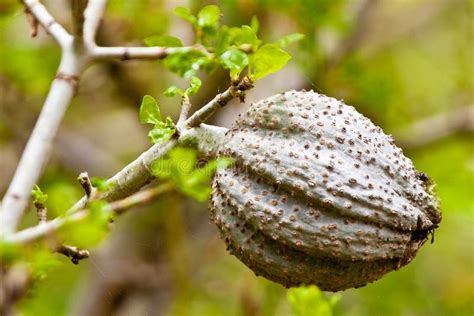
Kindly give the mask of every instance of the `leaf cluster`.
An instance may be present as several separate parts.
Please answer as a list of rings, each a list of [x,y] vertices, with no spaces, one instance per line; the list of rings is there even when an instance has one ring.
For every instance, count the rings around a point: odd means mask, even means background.
[[[198,167],[198,159],[196,150],[188,148],[177,147],[173,149],[165,159],[159,159],[153,162],[151,168],[152,174],[162,180],[169,180],[173,182],[177,190],[184,194],[202,202],[208,199],[211,191],[209,183],[215,171],[221,168],[225,168],[230,165],[232,161],[227,158],[220,158],[211,160],[201,167]]]
[[[248,77],[254,81],[258,80],[283,68],[291,57],[284,49],[288,44],[303,39],[303,34],[290,34],[272,43],[264,43],[257,35],[259,27],[258,19],[254,16],[249,25],[237,27],[220,26],[219,22],[221,14],[219,7],[211,4],[203,8],[194,16],[189,9],[182,7],[175,8],[175,14],[191,24],[195,35],[195,49],[186,49],[178,38],[166,35],[148,37],[145,41],[148,46],[183,47],[176,50],[164,59],[164,65],[171,71],[185,78],[190,78],[196,75],[199,70],[211,71],[220,66],[228,70],[232,80],[237,80],[246,71]],[[173,87],[173,91],[178,91]]]

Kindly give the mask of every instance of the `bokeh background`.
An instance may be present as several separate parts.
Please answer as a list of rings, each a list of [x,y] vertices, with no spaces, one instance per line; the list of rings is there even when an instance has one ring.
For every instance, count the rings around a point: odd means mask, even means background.
[[[474,1],[461,0],[227,0],[217,1],[111,0],[98,41],[104,45],[142,45],[145,37],[160,34],[171,34],[190,44],[194,38],[190,26],[171,13],[176,6],[186,6],[195,11],[208,4],[217,4],[223,12],[222,23],[237,26],[248,23],[255,14],[260,22],[260,37],[268,41],[293,32],[303,33],[307,38],[290,48],[293,59],[285,69],[260,81],[248,95],[248,104],[233,103],[215,117],[213,123],[227,127],[253,101],[290,89],[310,89],[344,100],[369,117],[393,137],[419,169],[429,174],[436,183],[443,211],[443,220],[432,244],[427,243],[411,264],[364,288],[342,292],[333,312],[337,315],[474,315],[474,181],[473,131],[474,77]],[[176,193],[128,213],[116,221],[110,235],[93,249],[91,258],[76,266],[57,254],[46,275],[36,283],[19,306],[21,314],[29,315],[290,315],[285,288],[254,275],[248,268],[227,253],[215,227],[209,222],[207,206],[183,197]],[[86,71],[81,80],[79,94],[74,100],[60,129],[53,156],[40,185],[49,196],[50,216],[58,215],[83,194],[75,179],[82,170],[103,177],[111,176],[148,147],[147,128],[138,123],[138,108],[143,94],[151,94],[159,100],[163,114],[178,118],[179,100],[162,97],[163,90],[172,84],[184,87],[186,82],[168,72],[158,61],[129,61],[97,64]],[[30,38],[22,6],[14,0],[0,0],[0,193],[5,191],[55,73],[60,55],[58,47],[41,29],[38,38]],[[209,75],[202,73],[203,89],[192,99],[195,110],[228,86],[228,75],[222,70]],[[44,1],[61,23],[69,24],[68,1]],[[32,213],[23,225],[35,222]]]

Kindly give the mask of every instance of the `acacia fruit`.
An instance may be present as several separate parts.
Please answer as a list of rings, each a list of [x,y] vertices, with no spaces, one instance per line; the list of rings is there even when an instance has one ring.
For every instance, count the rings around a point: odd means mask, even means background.
[[[257,274],[288,287],[303,284],[315,284],[325,291],[337,291],[361,286],[378,279],[388,272],[398,269],[411,261],[441,220],[438,201],[432,191],[432,183],[426,175],[417,171],[412,163],[394,143],[393,139],[352,107],[338,100],[310,91],[289,91],[252,104],[249,110],[240,116],[225,136],[225,141],[219,151],[220,155],[234,158],[233,167],[217,171],[215,175],[210,203],[211,219],[218,227],[229,251]]]

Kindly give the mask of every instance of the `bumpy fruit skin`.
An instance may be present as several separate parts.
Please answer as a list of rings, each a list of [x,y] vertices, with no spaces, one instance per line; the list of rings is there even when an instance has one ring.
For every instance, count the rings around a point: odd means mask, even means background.
[[[258,102],[239,118],[227,133],[220,154],[234,158],[236,164],[231,168],[218,171],[215,176],[210,204],[211,218],[217,225],[230,251],[257,274],[286,286],[314,284],[327,291],[337,291],[360,286],[378,279],[386,273],[399,268],[412,260],[423,243],[441,220],[438,201],[431,191],[431,183],[425,174],[417,172],[412,163],[383,131],[353,108],[340,101],[311,91],[289,91]]]

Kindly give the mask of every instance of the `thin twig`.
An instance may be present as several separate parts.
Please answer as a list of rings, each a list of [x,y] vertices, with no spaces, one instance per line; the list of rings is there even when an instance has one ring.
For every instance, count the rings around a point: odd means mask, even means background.
[[[207,104],[197,111],[190,117],[186,121],[186,125],[188,128],[197,127],[208,119],[218,110],[227,104],[231,100],[236,97],[239,97],[242,102],[245,95],[245,91],[253,87],[251,80],[247,76],[238,83],[234,83],[224,92],[219,94]]]
[[[73,246],[65,245],[61,245],[57,247],[56,252],[64,255],[71,259],[72,263],[77,264],[78,264],[80,260],[91,257],[90,256],[90,254],[88,250],[78,248]]]
[[[190,109],[192,105],[188,96],[186,95],[185,94],[182,98],[181,103],[181,110],[179,118],[176,124],[179,128],[185,122],[188,117]]]
[[[67,245],[60,245],[55,247],[55,251],[68,257],[71,258],[72,263],[78,264],[79,260],[89,257],[89,250],[80,249],[76,247]],[[47,224],[47,209],[43,203],[35,201],[34,205],[37,211],[37,214],[39,226]]]
[[[31,242],[39,238],[47,235],[55,231],[63,226],[67,223],[74,223],[82,220],[87,217],[90,211],[89,209],[82,209],[77,212],[60,217],[39,225],[31,227],[5,237],[6,242],[19,244]],[[170,183],[163,183],[161,185],[142,191],[136,193],[122,200],[115,201],[107,206],[110,211],[118,215],[136,205],[149,203],[153,201],[162,194],[172,191],[175,187]]]
[[[25,5],[26,9],[42,26],[60,45],[61,47],[65,47],[72,38],[70,34],[58,23],[56,21],[44,6],[37,0],[22,0],[23,4]]]
[[[125,211],[137,205],[147,204],[155,200],[156,198],[164,193],[172,191],[174,189],[174,185],[169,182],[165,182],[155,187],[138,192],[124,199],[112,202],[108,206],[109,209],[116,214],[121,214]]]
[[[84,43],[88,48],[96,47],[96,43],[95,39],[99,26],[104,15],[107,3],[107,0],[89,0],[86,8],[84,12],[84,16],[83,37]]]
[[[78,181],[84,190],[86,195],[88,199],[90,199],[92,194],[93,190],[94,189],[88,174],[87,172],[81,172],[78,177]]]

